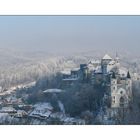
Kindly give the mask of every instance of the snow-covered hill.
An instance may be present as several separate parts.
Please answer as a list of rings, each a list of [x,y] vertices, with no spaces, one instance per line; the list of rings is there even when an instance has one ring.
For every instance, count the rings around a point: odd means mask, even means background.
[[[55,54],[49,53],[45,51],[30,50],[17,50],[9,48],[0,48],[0,86],[4,89],[22,84],[29,83],[37,80],[42,77],[52,75],[60,71],[62,71],[66,69],[70,69],[74,68],[79,67],[79,65],[83,63],[87,63],[88,61],[96,59],[101,58],[104,53],[104,51],[100,52],[96,51],[85,52],[66,55]],[[135,56],[135,57],[130,53],[125,52],[125,56],[120,53],[119,54],[122,61],[123,59],[123,64],[127,67],[132,67],[132,69],[137,67],[137,71],[139,71],[140,69],[139,65],[140,63],[139,58]],[[116,54],[110,53],[111,55],[115,55]]]

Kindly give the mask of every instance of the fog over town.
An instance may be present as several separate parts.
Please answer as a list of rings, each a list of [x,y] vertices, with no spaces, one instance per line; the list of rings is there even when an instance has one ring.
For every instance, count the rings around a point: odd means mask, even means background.
[[[0,16],[0,124],[140,124],[140,94],[139,92],[140,78],[140,16]],[[112,79],[116,79],[117,85],[117,89],[112,92]]]

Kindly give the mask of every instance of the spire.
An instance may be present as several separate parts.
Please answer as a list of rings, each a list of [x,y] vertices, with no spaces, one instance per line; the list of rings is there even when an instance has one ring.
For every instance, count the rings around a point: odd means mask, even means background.
[[[116,51],[116,58],[118,58],[118,53]]]
[[[118,61],[119,61],[119,57],[117,51],[116,54],[116,58],[114,58]]]
[[[127,78],[131,78],[129,71],[128,70],[127,77]]]
[[[115,79],[116,79],[115,72],[112,73],[112,78]]]

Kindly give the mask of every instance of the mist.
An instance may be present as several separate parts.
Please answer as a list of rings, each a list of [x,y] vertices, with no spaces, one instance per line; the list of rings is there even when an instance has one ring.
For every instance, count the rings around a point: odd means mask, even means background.
[[[0,48],[5,50],[9,49],[24,52],[42,52],[58,54],[69,54],[82,52],[95,51],[93,50],[100,51],[104,51],[109,52],[115,51],[126,52],[126,51],[139,54],[140,50],[139,46],[140,46],[139,35],[140,37],[140,16],[0,16]]]

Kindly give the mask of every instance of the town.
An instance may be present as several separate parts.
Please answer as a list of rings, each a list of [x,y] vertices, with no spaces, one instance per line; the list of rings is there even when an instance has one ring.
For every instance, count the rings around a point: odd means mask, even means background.
[[[33,94],[28,94],[29,90],[36,88],[36,82],[34,82],[24,85],[12,88],[7,91],[1,91],[0,96],[0,124],[59,124],[86,124],[86,122],[83,118],[77,117],[71,117],[65,110],[65,106],[59,97],[61,94],[65,95],[67,88],[72,87],[78,83],[89,85],[93,87],[93,91],[97,86],[99,89],[103,88],[105,89],[102,94],[103,95],[100,101],[100,107],[96,116],[96,120],[100,121],[101,124],[115,124],[117,119],[121,116],[121,120],[125,113],[127,113],[133,102],[133,94],[132,87],[133,81],[139,80],[137,76],[137,80],[134,74],[126,68],[121,66],[119,57],[118,57],[117,53],[115,59],[111,58],[107,53],[101,60],[97,60],[91,61],[87,64],[80,64],[80,68],[69,69],[65,69],[59,72],[61,78],[60,83],[61,83],[59,88],[52,87],[48,88],[37,94],[39,99],[41,95],[44,98],[53,100],[51,99],[57,96],[57,105],[59,109],[55,109],[55,108],[50,102],[46,102],[39,100],[43,102],[29,103],[31,101]]]

